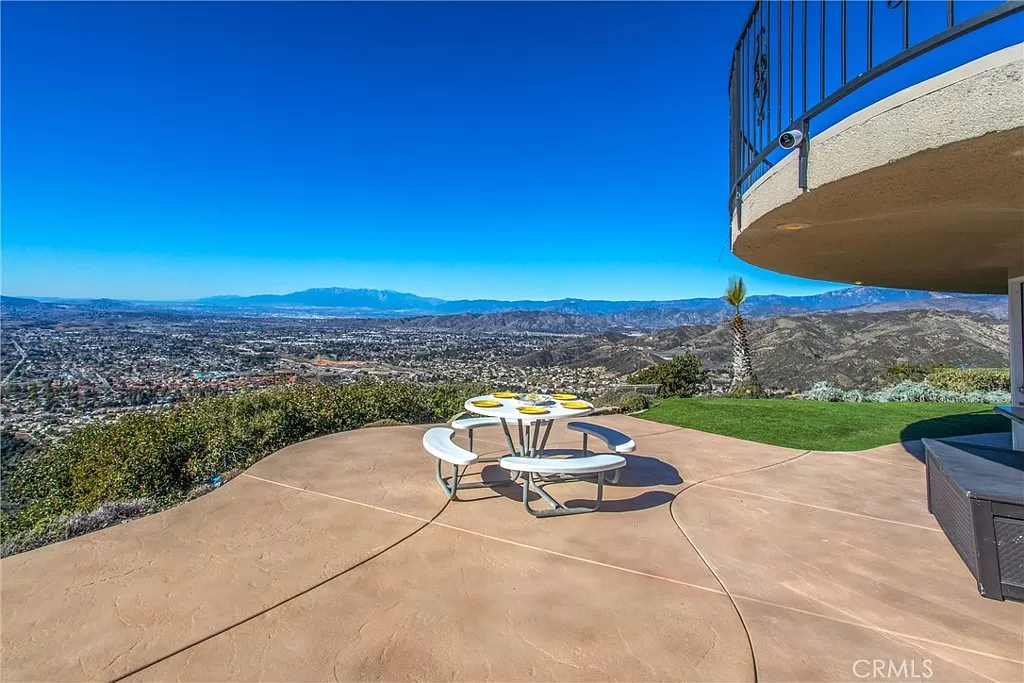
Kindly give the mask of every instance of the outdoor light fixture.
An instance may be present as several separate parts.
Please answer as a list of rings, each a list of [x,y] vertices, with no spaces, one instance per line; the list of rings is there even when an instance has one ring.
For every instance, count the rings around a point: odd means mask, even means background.
[[[784,223],[776,226],[778,230],[788,231],[792,231],[801,230],[810,226],[808,224],[800,223]]]

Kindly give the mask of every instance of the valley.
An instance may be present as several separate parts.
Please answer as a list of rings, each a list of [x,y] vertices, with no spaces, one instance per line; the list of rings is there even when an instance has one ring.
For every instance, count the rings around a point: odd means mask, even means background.
[[[159,411],[193,397],[234,392],[282,382],[346,383],[375,378],[425,382],[477,382],[515,390],[562,389],[593,398],[624,383],[636,370],[690,351],[709,369],[709,394],[723,394],[729,382],[733,339],[728,318],[651,330],[618,324],[622,312],[600,315],[544,311],[514,311],[391,318],[294,317],[268,314],[250,315],[237,310],[215,315],[130,306],[108,301],[65,304],[3,298],[4,336],[0,354],[4,427],[48,442],[59,439],[77,426],[134,411]],[[823,379],[844,387],[876,387],[888,367],[901,363],[999,367],[1007,365],[1007,320],[982,313],[912,307],[907,309],[876,311],[855,309],[754,317],[747,322],[754,367],[764,386],[780,396],[803,391]]]

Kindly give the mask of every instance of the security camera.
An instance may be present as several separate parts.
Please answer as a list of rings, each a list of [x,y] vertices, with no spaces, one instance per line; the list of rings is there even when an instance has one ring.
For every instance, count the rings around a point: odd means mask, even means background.
[[[778,141],[781,148],[788,150],[793,149],[800,145],[804,136],[802,130],[794,129],[782,133],[779,137]]]

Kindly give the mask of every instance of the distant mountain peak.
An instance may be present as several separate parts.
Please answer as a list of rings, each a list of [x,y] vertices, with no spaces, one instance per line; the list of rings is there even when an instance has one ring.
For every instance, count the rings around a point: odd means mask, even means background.
[[[319,308],[364,309],[379,311],[409,312],[430,311],[440,300],[392,290],[361,288],[326,287],[308,289],[281,295],[266,294],[262,295],[222,297],[217,296],[200,299],[192,303],[202,306],[222,306],[226,304],[246,308],[295,307],[299,306]]]

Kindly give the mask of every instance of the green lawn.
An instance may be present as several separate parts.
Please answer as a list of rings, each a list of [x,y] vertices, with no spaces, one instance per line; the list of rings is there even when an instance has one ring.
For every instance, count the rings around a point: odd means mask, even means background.
[[[758,442],[807,450],[840,451],[862,450],[896,442],[928,437],[935,438],[981,433],[1009,431],[1009,420],[994,413],[992,405],[978,404],[889,403],[835,403],[789,399],[758,399],[675,398],[666,400],[639,416],[650,420]]]

